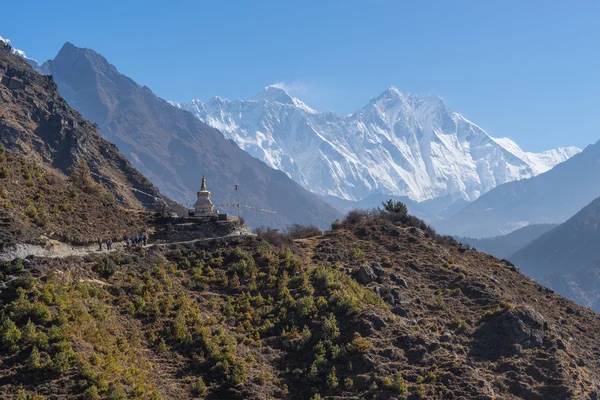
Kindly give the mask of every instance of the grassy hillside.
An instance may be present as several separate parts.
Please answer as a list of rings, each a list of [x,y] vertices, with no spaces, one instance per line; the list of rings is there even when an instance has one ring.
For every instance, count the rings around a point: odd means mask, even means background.
[[[122,208],[115,195],[96,183],[91,177],[85,162],[73,169],[70,175],[66,176],[55,170],[8,151],[0,144],[0,244],[4,246],[19,243],[35,243],[44,244],[47,238],[54,239],[73,244],[85,244],[94,243],[100,238],[104,240],[111,238],[116,240],[144,229],[147,217],[145,213]]]
[[[599,360],[595,355],[596,333],[600,326],[599,316],[553,293],[520,274],[516,268],[487,255],[465,249],[449,238],[438,237],[413,218],[354,212],[323,236],[292,242],[275,234],[149,249],[80,258],[18,260],[2,265],[0,279],[8,287],[0,292],[0,397],[57,398],[61,396],[90,399],[151,398],[255,398],[363,398],[378,399],[401,398],[501,398],[505,399],[588,398],[598,394]],[[361,267],[370,267],[366,275],[357,273]]]

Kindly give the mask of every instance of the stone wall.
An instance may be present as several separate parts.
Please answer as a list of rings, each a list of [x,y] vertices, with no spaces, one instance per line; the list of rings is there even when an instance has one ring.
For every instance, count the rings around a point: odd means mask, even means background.
[[[230,216],[228,220],[224,221],[219,221],[215,219],[205,219],[189,217],[190,218],[161,218],[154,221],[155,232],[151,236],[150,241],[156,243],[166,243],[190,241],[199,239],[214,238],[226,236],[236,232],[245,232],[250,233],[248,227],[240,223],[238,219]]]

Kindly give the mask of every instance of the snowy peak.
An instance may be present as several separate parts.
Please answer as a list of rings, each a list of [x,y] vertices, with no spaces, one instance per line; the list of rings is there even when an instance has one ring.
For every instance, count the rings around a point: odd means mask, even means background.
[[[461,115],[449,109],[440,97],[405,94],[392,85],[355,113],[342,117],[332,113],[319,113],[311,108],[279,86],[268,86],[250,100],[238,100],[232,101],[215,98],[204,104],[198,101],[177,104],[208,124],[218,129],[253,156],[282,171],[309,190],[322,195],[334,196],[348,200],[361,200],[374,193],[383,193],[396,196],[406,196],[415,201],[443,198],[452,201],[472,201],[500,184],[541,174],[580,151],[576,148],[556,149],[541,153],[527,153],[508,138],[493,139],[482,129]]]
[[[274,85],[269,85],[251,99],[251,100],[256,101],[273,102],[287,105],[299,108],[300,109],[305,112],[308,112],[313,114],[317,114],[318,112],[311,108],[301,101],[293,96],[280,86]]]
[[[42,65],[36,60],[32,58],[27,57],[24,51],[16,48],[12,45],[11,41],[0,36],[0,41],[10,46],[11,48],[11,53],[16,55],[22,58],[28,63],[39,73],[44,75],[48,75],[49,71],[47,69],[47,64]]]

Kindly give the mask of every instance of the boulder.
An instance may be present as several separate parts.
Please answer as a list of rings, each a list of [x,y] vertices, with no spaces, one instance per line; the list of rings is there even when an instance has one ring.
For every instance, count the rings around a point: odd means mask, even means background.
[[[544,338],[544,333],[543,329],[545,320],[540,314],[530,307],[523,307],[514,309],[502,311],[491,316],[482,324],[474,334],[473,351],[474,355],[478,356],[491,360],[496,360],[502,357],[508,357],[516,355],[524,348],[538,348],[542,346]]]
[[[366,284],[367,284],[377,279],[377,276],[371,267],[365,266],[359,268],[358,274],[358,278],[361,283]]]
[[[424,232],[420,229],[415,227],[411,227],[409,232],[418,237],[424,237],[426,236],[425,232]]]
[[[374,262],[373,264],[372,262],[371,268],[377,277],[381,277],[385,275],[386,273],[385,269],[382,266],[379,262]]]
[[[400,276],[401,275],[396,274],[392,274],[391,277],[391,279],[401,287],[408,289],[408,285],[405,279]]]

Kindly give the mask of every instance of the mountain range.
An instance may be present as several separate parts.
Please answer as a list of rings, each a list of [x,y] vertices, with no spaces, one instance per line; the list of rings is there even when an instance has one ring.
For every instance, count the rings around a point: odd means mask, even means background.
[[[302,222],[323,227],[339,215],[338,211],[294,182],[283,173],[271,168],[242,150],[232,141],[228,140],[217,130],[205,124],[189,113],[174,107],[154,94],[148,87],[138,85],[135,81],[123,75],[101,55],[90,49],[79,48],[67,42],[55,58],[44,63],[43,68],[52,74],[63,97],[86,118],[98,125],[101,135],[117,145],[121,152],[167,196],[183,204],[194,203],[202,176],[206,176],[215,204],[226,205],[241,202],[246,206],[275,212],[264,212],[244,209],[244,218],[253,226],[265,224],[275,227],[282,227],[295,222]],[[223,212],[235,213],[235,208],[223,206]]]
[[[445,220],[434,222],[434,226],[438,231],[461,236],[480,238],[505,234],[529,224],[562,223],[600,196],[600,181],[594,177],[600,175],[600,141],[586,147],[582,152],[559,164],[547,172],[531,178],[512,182],[496,187]]]
[[[462,243],[467,244],[478,250],[492,255],[500,259],[510,259],[512,255],[548,231],[557,226],[557,224],[532,224],[516,230],[505,235],[487,238],[478,239],[465,237],[457,237],[456,239]]]
[[[551,287],[559,293],[600,313],[600,254],[598,250],[600,239],[600,198],[597,198],[565,222],[559,225],[540,236],[511,256],[510,260],[520,267],[522,271],[542,283]]]
[[[417,203],[442,197],[450,204],[456,201],[471,201],[500,184],[534,176],[544,172],[580,151],[576,147],[561,148],[539,153],[527,153],[509,138],[493,138],[482,129],[461,115],[449,109],[439,96],[422,97],[403,93],[392,86],[359,110],[349,115],[339,116],[332,112],[317,112],[278,86],[268,86],[250,100],[229,100],[216,97],[204,103],[199,100],[172,104],[192,112],[201,120],[218,129],[253,156],[284,172],[311,192],[326,196],[333,196],[346,200],[360,201],[375,193],[406,197]]]
[[[267,186],[256,189],[261,201],[287,201],[289,207],[302,207],[296,218],[314,218],[321,202],[286,176],[251,157],[190,114],[174,108],[119,73],[98,54],[67,44],[56,59],[44,64],[53,75],[40,76],[5,43],[0,43],[0,316],[0,398],[165,399],[319,399],[323,398],[418,399],[596,399],[600,398],[599,316],[532,281],[510,263],[471,249],[446,236],[441,236],[397,204],[381,212],[352,212],[329,229],[295,241],[293,235],[262,229],[258,235],[235,235],[183,243],[169,230],[211,225],[206,220],[182,221],[143,208],[146,197],[161,198],[160,193],[96,128],[59,95],[60,86],[84,112],[94,114],[130,154],[141,153],[157,162],[158,146],[188,140],[194,147],[166,148],[162,167],[177,170],[177,155],[190,165],[223,169],[219,178],[235,172],[229,162],[251,171],[246,184]],[[599,199],[573,218],[530,244],[555,273],[565,272],[560,261],[577,256],[593,263],[600,207]],[[148,245],[124,246],[124,236],[150,229],[149,223],[167,232],[162,243],[152,234]],[[97,238],[119,240],[112,249],[94,246]],[[39,251],[26,254],[6,251],[20,246]],[[134,122],[149,134],[135,133]],[[271,172],[281,178],[274,188]],[[128,138],[130,130],[141,144]],[[203,159],[187,155],[196,150]],[[576,236],[591,237],[582,244]],[[292,198],[277,199],[284,192]]]

